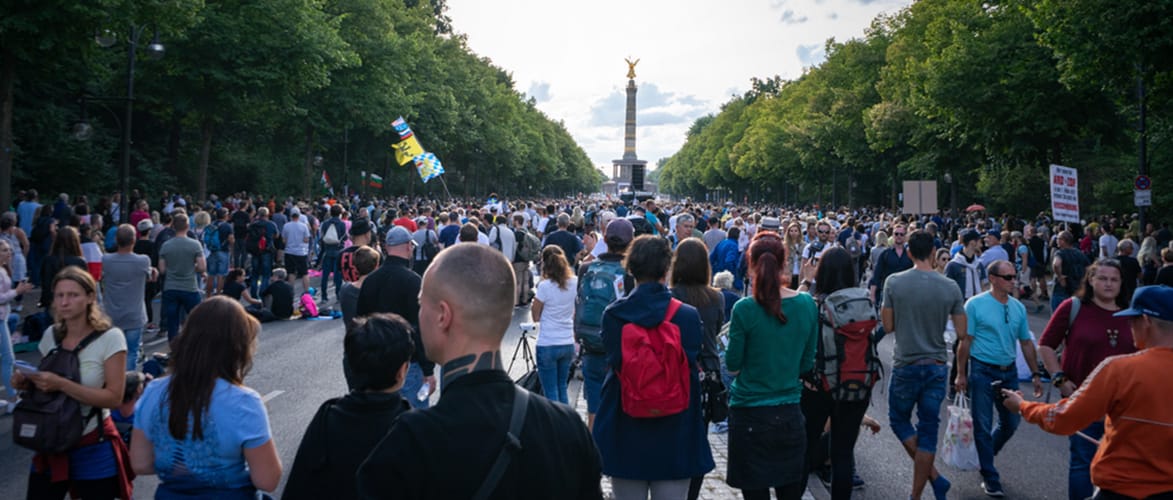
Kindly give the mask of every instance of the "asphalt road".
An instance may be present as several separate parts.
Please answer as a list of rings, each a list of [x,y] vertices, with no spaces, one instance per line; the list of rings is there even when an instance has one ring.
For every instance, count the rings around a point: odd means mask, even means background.
[[[284,321],[264,325],[253,367],[245,382],[267,400],[273,436],[283,464],[288,471],[304,430],[321,402],[343,394],[346,389],[341,367],[343,329],[340,320]],[[1051,499],[1066,498],[1067,438],[1045,434],[1033,425],[1024,424],[996,460],[1008,498]],[[887,389],[878,389],[868,413],[884,425],[878,435],[862,434],[856,449],[858,471],[868,484],[856,493],[856,498],[873,499],[907,498],[911,482],[911,463],[887,425]],[[32,453],[12,444],[10,417],[0,417],[0,498],[23,498]],[[938,468],[954,483],[949,499],[987,498],[980,489],[980,475],[976,472],[959,472],[943,465],[938,459]],[[529,320],[528,310],[517,309],[503,345],[503,355],[508,364],[520,333],[518,324]],[[137,478],[135,482],[137,498],[151,498],[157,484],[155,476]],[[1038,336],[1047,320],[1044,315],[1031,315],[1032,329]],[[893,342],[890,336],[881,343],[881,358],[890,359]],[[816,499],[828,498],[827,492],[813,480],[811,492]],[[149,352],[164,348],[162,341],[147,344]],[[19,354],[17,358],[36,363],[36,354]],[[518,365],[513,372],[519,376],[524,369]],[[942,433],[946,415],[942,407]],[[569,393],[578,396],[578,387]]]

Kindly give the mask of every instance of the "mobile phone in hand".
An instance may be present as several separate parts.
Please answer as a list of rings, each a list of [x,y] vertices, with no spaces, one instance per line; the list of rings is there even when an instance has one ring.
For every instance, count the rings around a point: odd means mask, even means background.
[[[29,363],[17,359],[14,363],[14,368],[18,371],[25,375],[32,375],[38,373],[39,371],[37,367]]]

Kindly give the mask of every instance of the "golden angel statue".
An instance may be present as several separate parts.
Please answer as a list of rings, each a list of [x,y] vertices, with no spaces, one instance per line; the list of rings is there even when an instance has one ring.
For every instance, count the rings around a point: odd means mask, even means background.
[[[628,64],[629,68],[627,75],[628,79],[634,79],[636,76],[634,67],[640,62],[640,59],[636,59],[634,62],[627,58],[625,58],[625,62]]]

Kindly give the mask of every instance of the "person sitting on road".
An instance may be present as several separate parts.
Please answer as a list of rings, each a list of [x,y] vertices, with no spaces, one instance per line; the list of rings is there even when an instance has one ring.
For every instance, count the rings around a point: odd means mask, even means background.
[[[357,498],[354,473],[373,448],[381,441],[401,413],[411,410],[411,406],[400,394],[415,346],[411,336],[412,326],[400,316],[390,313],[377,313],[357,320],[355,326],[344,336],[344,371],[352,392],[342,397],[329,399],[321,405],[306,430],[296,454],[285,488],[283,499]]]

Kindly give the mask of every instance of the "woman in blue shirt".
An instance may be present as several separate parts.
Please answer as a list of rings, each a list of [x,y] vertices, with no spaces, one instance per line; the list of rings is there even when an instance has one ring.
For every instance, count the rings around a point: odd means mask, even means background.
[[[171,374],[149,384],[136,407],[130,460],[135,472],[141,475],[158,474],[161,481],[156,493],[158,499],[183,498],[253,499],[257,490],[273,491],[278,485],[282,469],[271,435],[266,410],[258,393],[243,385],[243,379],[251,364],[260,324],[238,303],[221,295],[206,300],[193,309],[174,345],[171,361]]]

